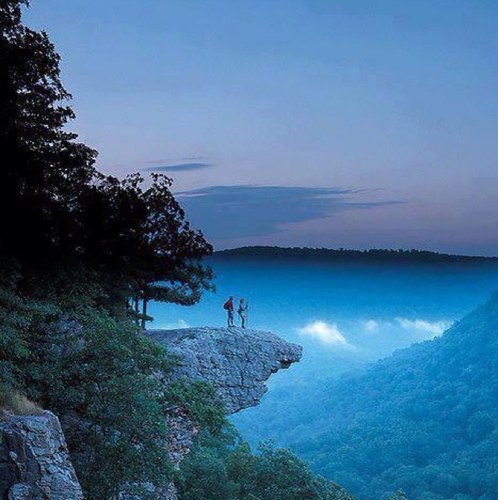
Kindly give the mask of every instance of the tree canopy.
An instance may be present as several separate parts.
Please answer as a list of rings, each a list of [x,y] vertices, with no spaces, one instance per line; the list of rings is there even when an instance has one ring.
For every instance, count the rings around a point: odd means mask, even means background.
[[[70,224],[77,200],[83,188],[89,186],[96,173],[94,166],[96,151],[76,141],[77,135],[65,130],[65,126],[75,115],[67,103],[71,96],[64,88],[60,80],[59,57],[45,32],[34,31],[21,24],[21,5],[28,2],[20,0],[3,0],[0,18],[1,33],[0,38],[0,145],[4,159],[1,171],[0,194],[2,229],[0,236],[0,252],[25,258],[36,259],[67,250],[66,242],[70,232]]]
[[[269,443],[262,443],[256,453],[252,453],[249,446],[241,439],[234,428],[226,426],[216,433],[203,432],[190,454],[183,460],[177,477],[178,491],[180,500],[217,500],[222,498],[226,500],[299,500],[303,499],[316,500],[353,500],[350,495],[338,485],[312,473],[306,464],[288,450],[284,449],[276,449]]]
[[[142,300],[145,308],[148,299],[170,301],[188,305],[197,302],[203,290],[210,288],[210,271],[199,263],[201,259],[213,251],[201,233],[192,229],[171,191],[172,179],[154,174],[146,181],[137,173],[122,180],[99,173],[95,167],[96,151],[77,141],[77,135],[66,128],[75,115],[69,104],[71,97],[61,82],[59,64],[60,58],[46,33],[33,31],[21,23],[21,6],[29,3],[24,0],[3,0],[0,17],[0,146],[5,160],[0,171],[0,256],[13,257],[31,270],[40,268],[62,259],[82,261],[113,274],[114,292],[119,291],[134,301]]]

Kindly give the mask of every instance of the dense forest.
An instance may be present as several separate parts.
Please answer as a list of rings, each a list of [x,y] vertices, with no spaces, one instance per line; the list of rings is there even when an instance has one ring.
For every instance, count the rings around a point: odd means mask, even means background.
[[[446,263],[487,262],[498,262],[498,258],[493,257],[468,256],[447,254],[413,249],[409,250],[377,249],[361,250],[297,247],[257,246],[251,246],[217,251],[213,255],[214,259],[233,260],[249,258],[254,259],[276,260],[297,259],[302,261],[339,262],[391,263],[395,262],[406,263],[435,263],[442,264]]]
[[[409,498],[438,500],[447,499],[462,500],[495,498],[498,490],[498,473],[496,467],[498,460],[498,336],[498,296],[494,296],[489,302],[455,324],[441,337],[398,351],[392,356],[376,363],[364,373],[344,377],[338,380],[294,388],[291,401],[299,407],[288,411],[285,391],[280,392],[282,405],[272,405],[272,420],[268,424],[279,443],[287,445],[310,463],[313,470],[342,484],[359,499],[386,499],[394,488],[400,487]]]
[[[0,416],[7,418],[13,414],[36,414],[42,408],[55,412],[60,417],[74,465],[86,498],[100,500],[117,497],[124,489],[146,499],[146,483],[164,487],[175,477],[165,447],[166,426],[164,413],[171,404],[179,403],[194,422],[215,440],[227,425],[222,407],[217,402],[212,388],[203,384],[172,386],[165,393],[157,379],[158,372],[167,373],[175,360],[142,333],[148,320],[147,305],[150,300],[194,305],[205,291],[212,290],[211,271],[202,261],[213,250],[200,231],[192,229],[171,191],[172,179],[154,174],[147,180],[137,174],[121,179],[102,174],[95,167],[97,152],[84,144],[68,128],[74,114],[69,104],[71,96],[62,85],[59,68],[60,58],[46,33],[34,31],[22,23],[22,9],[28,5],[28,0],[3,0],[0,5],[0,147],[4,159],[0,171]],[[273,451],[256,458],[244,446],[244,469],[247,474],[265,474],[280,483],[279,498],[298,499],[304,490],[307,498],[344,498],[341,490],[330,482],[315,477],[289,452]],[[203,445],[203,453],[229,455],[229,444],[219,440],[216,446]],[[264,492],[237,494],[237,477],[232,477],[235,498],[273,498]],[[202,464],[191,462],[189,467],[197,481],[195,488],[203,488]],[[287,466],[301,472],[300,484],[286,486]],[[188,471],[183,473],[184,497],[188,498]]]

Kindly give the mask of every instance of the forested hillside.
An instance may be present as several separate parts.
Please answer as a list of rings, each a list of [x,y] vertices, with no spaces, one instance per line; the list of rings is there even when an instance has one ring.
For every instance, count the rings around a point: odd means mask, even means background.
[[[360,499],[387,498],[394,489],[401,487],[410,499],[494,499],[498,490],[498,445],[498,296],[494,296],[490,301],[457,323],[441,337],[398,352],[391,357],[377,363],[365,373],[320,386],[301,394],[303,400],[299,420],[291,423],[293,428],[283,440],[310,462],[314,470],[342,484]]]
[[[437,263],[441,264],[450,263],[493,262],[498,262],[498,258],[492,257],[457,255],[412,249],[408,250],[400,249],[374,249],[364,250],[300,247],[254,246],[249,246],[218,251],[214,253],[214,259],[233,260],[241,259],[292,260],[330,262],[342,262],[391,263],[395,262],[410,263]]]

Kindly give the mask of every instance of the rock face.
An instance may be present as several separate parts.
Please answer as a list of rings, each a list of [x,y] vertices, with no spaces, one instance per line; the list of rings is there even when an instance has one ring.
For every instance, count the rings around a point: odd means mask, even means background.
[[[232,414],[248,407],[257,405],[266,390],[265,381],[278,370],[288,368],[291,364],[300,360],[302,353],[302,347],[285,341],[273,333],[254,330],[245,330],[237,328],[189,328],[178,330],[155,330],[149,332],[149,336],[166,347],[168,351],[178,356],[179,362],[173,372],[173,379],[183,378],[208,382],[215,388],[218,395],[226,407],[228,413]]]
[[[193,381],[197,380],[210,383],[215,389],[229,415],[248,407],[257,405],[267,389],[265,383],[272,373],[288,368],[291,364],[299,361],[302,354],[302,347],[285,341],[273,333],[253,330],[244,330],[237,328],[190,328],[177,330],[149,330],[148,335],[178,357],[178,363],[166,383],[183,378]],[[174,408],[166,415],[169,431],[168,448],[171,461],[177,466],[189,451],[195,436],[199,430],[181,408]],[[171,485],[166,495],[156,495],[165,500],[176,500],[175,488]]]
[[[13,416],[5,415],[0,421],[0,498],[11,500],[78,500],[84,498],[69,456],[64,436],[58,418],[50,412],[46,411],[42,415],[32,416]]]

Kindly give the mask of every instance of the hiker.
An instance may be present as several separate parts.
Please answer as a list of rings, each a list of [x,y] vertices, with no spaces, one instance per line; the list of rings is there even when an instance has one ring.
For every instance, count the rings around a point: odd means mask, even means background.
[[[239,302],[238,310],[237,311],[241,319],[241,326],[244,330],[246,327],[248,306],[244,298],[241,298]]]
[[[224,304],[223,307],[227,312],[227,324],[229,328],[234,326],[234,313],[233,298],[231,295]]]

